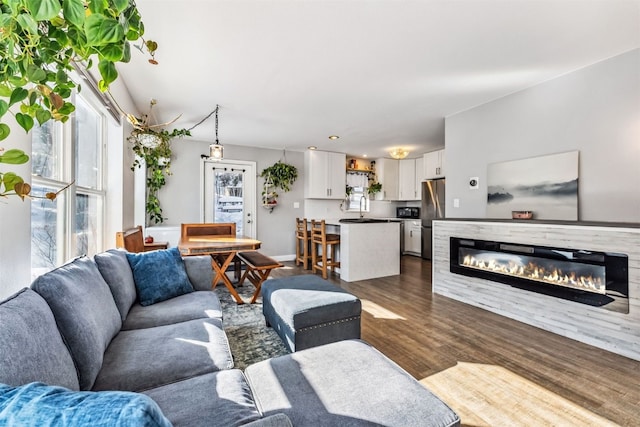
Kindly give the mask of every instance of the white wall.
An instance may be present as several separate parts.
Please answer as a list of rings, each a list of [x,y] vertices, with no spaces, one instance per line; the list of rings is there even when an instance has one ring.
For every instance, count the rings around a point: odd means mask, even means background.
[[[579,220],[640,222],[640,48],[626,53],[522,91],[447,118],[445,122],[447,187],[446,202],[447,217],[456,218],[486,218],[486,173],[488,164],[576,150],[580,150],[579,191]],[[468,179],[476,176],[480,178],[480,190],[469,190]],[[453,208],[453,199],[459,199],[460,208]]]
[[[190,138],[172,140],[173,156],[171,166],[172,174],[159,194],[164,216],[168,219],[162,224],[168,226],[178,226],[182,223],[200,222],[200,155],[209,153],[209,142],[197,141]],[[298,168],[299,175],[290,192],[279,192],[278,205],[271,213],[261,207],[260,193],[264,179],[258,178],[256,183],[257,201],[257,238],[262,241],[261,251],[270,256],[289,257],[295,253],[295,218],[303,216],[304,197],[303,190],[304,174],[303,153],[286,151],[286,161]],[[256,172],[259,175],[263,169],[282,159],[284,151],[230,145],[224,144],[224,155],[227,160],[257,161]],[[292,206],[297,202],[300,207],[296,209]]]
[[[115,232],[125,230],[137,225],[134,220],[134,172],[130,169],[134,159],[133,151],[129,148],[129,144],[126,139],[133,129],[126,119],[122,118],[121,125],[117,126],[114,122],[109,124],[109,138],[107,152],[107,158],[108,170],[106,174],[106,181],[108,197],[107,204],[105,237],[104,248],[110,248],[115,247]],[[110,91],[112,95],[126,112],[139,115],[127,89],[121,81],[116,81],[111,87]]]
[[[28,200],[23,201],[17,197],[12,196],[5,199],[0,198],[0,299],[10,295],[30,284],[30,204]],[[9,114],[4,122],[12,129],[9,137],[0,143],[1,148],[9,149],[14,148],[21,149],[30,154],[31,149],[31,136],[18,126]],[[31,172],[31,161],[23,165],[14,165],[0,164],[0,171],[5,172],[13,171],[27,180]]]

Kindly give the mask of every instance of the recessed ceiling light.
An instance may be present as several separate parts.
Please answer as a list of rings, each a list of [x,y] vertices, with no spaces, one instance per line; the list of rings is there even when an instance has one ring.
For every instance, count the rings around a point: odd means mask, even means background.
[[[308,149],[311,150],[315,150],[318,148],[315,146],[309,146]]]
[[[367,157],[367,154],[363,154],[362,157],[365,158]]]
[[[336,140],[340,138],[339,136],[335,135],[330,135],[332,136],[327,137],[332,140]]]

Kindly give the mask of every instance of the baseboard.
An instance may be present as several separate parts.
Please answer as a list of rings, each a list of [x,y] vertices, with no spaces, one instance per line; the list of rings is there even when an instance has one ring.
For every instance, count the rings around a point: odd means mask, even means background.
[[[296,257],[295,253],[290,255],[286,255],[272,256],[270,257],[274,259],[279,262],[284,261],[294,261]]]

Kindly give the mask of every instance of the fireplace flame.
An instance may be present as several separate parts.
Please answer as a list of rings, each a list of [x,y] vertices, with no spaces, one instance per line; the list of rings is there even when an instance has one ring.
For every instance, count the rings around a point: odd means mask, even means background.
[[[501,262],[493,259],[489,260],[478,259],[472,255],[468,254],[464,256],[462,264],[463,266],[485,271],[547,283],[555,285],[573,288],[602,294],[606,294],[606,287],[601,277],[586,276],[582,275],[578,276],[575,272],[564,272],[558,268],[549,268],[530,262],[525,266],[512,261],[506,262]]]

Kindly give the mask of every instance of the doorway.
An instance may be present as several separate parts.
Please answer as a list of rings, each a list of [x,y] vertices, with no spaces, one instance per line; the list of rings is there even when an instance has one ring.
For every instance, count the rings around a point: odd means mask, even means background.
[[[256,218],[255,214],[256,206],[256,162],[226,160],[214,161],[203,159],[203,179],[202,216],[203,222],[231,222],[236,223],[236,230],[238,235],[256,238]]]

